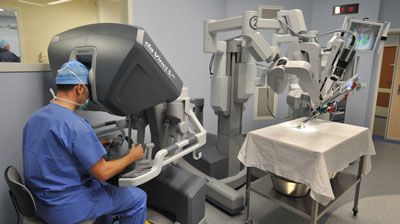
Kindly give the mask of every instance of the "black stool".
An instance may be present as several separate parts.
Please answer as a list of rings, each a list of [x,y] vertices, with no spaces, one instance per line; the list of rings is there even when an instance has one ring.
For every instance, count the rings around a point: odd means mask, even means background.
[[[31,193],[27,187],[23,184],[20,175],[17,170],[17,169],[12,166],[6,168],[4,175],[9,188],[9,193],[18,217],[17,223],[19,223],[19,214],[22,214],[24,218],[23,221],[24,224],[45,224],[47,223],[35,215],[36,209],[36,205],[33,197]],[[80,223],[81,224],[90,224],[94,223],[95,219],[91,219]]]

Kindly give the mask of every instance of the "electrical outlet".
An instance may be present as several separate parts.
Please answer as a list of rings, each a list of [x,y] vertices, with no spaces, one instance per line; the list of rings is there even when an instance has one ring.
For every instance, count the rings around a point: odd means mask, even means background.
[[[367,84],[365,83],[361,83],[361,88],[367,88]]]

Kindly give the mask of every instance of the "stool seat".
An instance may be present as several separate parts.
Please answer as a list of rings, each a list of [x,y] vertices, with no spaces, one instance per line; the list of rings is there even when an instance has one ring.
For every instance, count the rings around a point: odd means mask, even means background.
[[[20,212],[23,216],[23,224],[45,224],[47,223],[35,215],[36,211],[36,205],[33,197],[31,193],[27,187],[23,184],[22,179],[18,171],[12,165],[6,168],[4,175],[9,189],[9,193],[14,206],[17,212],[18,220]],[[90,224],[94,223],[96,219],[90,219],[77,224]]]

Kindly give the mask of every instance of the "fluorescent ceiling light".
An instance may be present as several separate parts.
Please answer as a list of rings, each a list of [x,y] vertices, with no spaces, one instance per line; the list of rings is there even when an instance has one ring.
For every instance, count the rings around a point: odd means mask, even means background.
[[[0,11],[4,11],[4,9],[0,9]]]
[[[49,5],[55,5],[68,2],[73,1],[74,0],[57,0],[59,1],[55,1],[47,3]]]
[[[42,6],[40,7],[46,6],[42,4],[29,1],[22,0],[18,0],[18,2],[22,3],[27,4],[38,6]]]

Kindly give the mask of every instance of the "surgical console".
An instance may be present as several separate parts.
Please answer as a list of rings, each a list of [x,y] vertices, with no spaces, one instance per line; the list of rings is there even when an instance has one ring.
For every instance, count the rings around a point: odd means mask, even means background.
[[[171,164],[191,152],[194,158],[201,157],[194,151],[205,143],[205,130],[200,123],[191,109],[190,101],[187,88],[182,88],[182,81],[143,28],[128,25],[103,23],[88,25],[68,30],[53,37],[48,49],[49,60],[51,68],[55,76],[57,70],[64,63],[71,60],[78,60],[89,68],[89,79],[92,102],[87,110],[104,111],[113,115],[124,116],[121,120],[114,120],[92,125],[98,136],[117,131],[121,134],[113,140],[117,152],[113,151],[108,156],[108,160],[121,153],[120,144],[127,140],[130,147],[133,143],[132,129],[137,131],[136,142],[144,145],[144,158],[134,163],[126,170],[115,178],[119,186],[141,186],[148,194],[148,204],[155,204],[159,201],[168,201],[167,205],[155,206],[175,214],[177,221],[184,223],[200,223],[205,220],[204,211],[204,180]],[[145,144],[145,127],[150,126],[151,139],[150,143]],[[186,187],[179,186],[179,182],[171,183],[173,177],[178,178]],[[161,193],[165,195],[162,200],[155,196]],[[165,175],[170,176],[167,180],[161,178]]]

